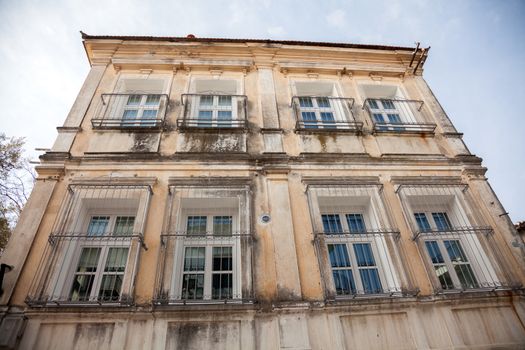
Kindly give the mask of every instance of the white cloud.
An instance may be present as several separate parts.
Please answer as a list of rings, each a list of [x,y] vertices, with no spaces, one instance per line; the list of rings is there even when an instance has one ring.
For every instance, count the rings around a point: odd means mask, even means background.
[[[340,9],[336,9],[330,13],[325,17],[329,25],[336,27],[342,28],[345,24],[345,11],[344,11]]]
[[[269,34],[276,37],[282,37],[286,32],[282,26],[270,26],[272,27],[268,27],[267,30],[268,34]]]

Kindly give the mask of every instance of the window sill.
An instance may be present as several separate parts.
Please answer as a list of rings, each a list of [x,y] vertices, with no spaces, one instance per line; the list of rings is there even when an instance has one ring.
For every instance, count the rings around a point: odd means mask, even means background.
[[[158,119],[152,120],[147,123],[134,122],[126,121],[119,119],[92,119],[91,121],[93,130],[114,130],[137,131],[147,131],[158,130],[162,129],[163,125],[163,119]]]
[[[434,135],[437,124],[423,124],[415,123],[417,124],[407,123],[395,124],[389,123],[381,124],[373,123],[373,134],[393,134],[397,135],[402,134],[415,134]]]

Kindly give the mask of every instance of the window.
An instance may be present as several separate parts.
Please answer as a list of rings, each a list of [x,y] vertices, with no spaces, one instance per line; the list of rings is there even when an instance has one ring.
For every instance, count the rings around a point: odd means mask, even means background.
[[[301,118],[304,123],[304,128],[335,128],[337,127],[334,116],[334,110],[328,97],[298,97]]]
[[[161,95],[127,95],[127,100],[122,113],[122,126],[154,126],[158,115]]]
[[[400,116],[400,112],[392,100],[386,100],[372,99],[368,100],[368,104],[375,123],[376,123],[379,130],[388,130],[401,131],[405,129],[401,126],[402,121]],[[400,126],[394,126],[398,123]]]
[[[233,117],[232,96],[220,95],[203,95],[199,97],[198,120],[198,126],[203,127],[231,127]]]
[[[28,304],[59,305],[65,304],[108,303],[126,304],[131,303],[136,267],[141,249],[143,225],[151,192],[147,185],[118,185],[112,186],[100,185],[71,185],[69,191],[49,240],[49,245],[41,263],[41,270],[37,273],[28,296]]]
[[[166,233],[162,237],[161,261],[164,267],[159,270],[158,284],[156,288],[156,303],[169,304],[189,303],[240,302],[250,299],[250,289],[247,284],[252,279],[246,274],[250,268],[251,250],[249,228],[249,206],[247,189],[231,188],[207,188],[179,187],[173,186],[171,190],[170,199],[174,204],[168,215]]]
[[[405,291],[416,291],[410,286],[402,268],[401,254],[397,247],[398,230],[391,228],[389,215],[382,199],[379,186],[371,185],[343,185],[339,186],[319,185],[308,185],[308,196],[314,225],[315,239],[319,254],[319,264],[324,276],[328,276],[325,286],[328,297],[338,298],[349,297],[396,296],[402,294],[402,284]]]
[[[481,218],[470,205],[470,198],[467,185],[401,185],[398,190],[403,208],[406,213],[414,232],[414,239],[426,261],[426,266],[428,270],[436,292],[452,291],[485,288],[500,288],[504,285],[497,261],[497,256],[501,254],[496,243],[488,243],[493,231],[488,226],[476,224]],[[494,252],[487,251],[494,248]]]

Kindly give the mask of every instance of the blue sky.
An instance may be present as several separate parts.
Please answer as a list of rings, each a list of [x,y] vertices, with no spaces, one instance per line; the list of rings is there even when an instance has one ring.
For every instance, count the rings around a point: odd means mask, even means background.
[[[466,133],[464,139],[472,153],[482,157],[491,183],[513,221],[525,220],[525,137],[525,112],[521,105],[525,100],[525,1],[429,1],[419,0],[395,1],[286,1],[282,0],[234,1],[155,1],[148,4],[142,0],[116,1],[112,0],[58,1],[0,0],[0,77],[0,105],[4,106],[0,119],[0,130],[9,135],[26,136],[28,152],[36,158],[35,147],[50,147],[56,136],[55,127],[62,124],[89,69],[78,30],[93,34],[184,36],[191,33],[201,37],[261,38],[343,42],[413,46],[416,41],[432,47],[424,76],[459,131]]]

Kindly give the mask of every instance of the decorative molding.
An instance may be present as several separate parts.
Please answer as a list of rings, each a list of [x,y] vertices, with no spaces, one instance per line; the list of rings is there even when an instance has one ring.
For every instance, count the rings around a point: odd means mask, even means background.
[[[389,181],[395,185],[465,185],[461,176],[392,176]]]
[[[343,177],[333,176],[303,176],[301,180],[304,184],[308,186],[329,185],[381,185],[380,178],[376,176],[353,176],[349,177],[341,176]]]
[[[248,186],[252,184],[253,180],[251,177],[207,177],[169,177],[168,182],[168,186],[183,186],[206,187],[220,186],[237,187]]]
[[[84,178],[82,177],[70,178],[70,185],[145,185],[152,186],[157,183],[157,177],[142,177],[120,176],[102,176],[100,177],[88,177]]]
[[[383,75],[375,73],[370,73],[369,76],[371,80],[376,81],[382,81],[383,79]]]

